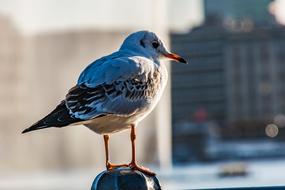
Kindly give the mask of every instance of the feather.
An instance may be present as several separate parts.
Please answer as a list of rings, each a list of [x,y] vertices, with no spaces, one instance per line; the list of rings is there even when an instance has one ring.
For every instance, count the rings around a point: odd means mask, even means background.
[[[105,76],[105,80],[99,80],[97,74],[83,74],[82,73],[77,85],[70,90],[66,97],[66,105],[69,110],[69,114],[76,118],[84,120],[93,119],[102,114],[112,114],[124,116],[130,116],[140,109],[149,104],[150,100],[154,98],[159,90],[161,85],[161,77],[158,68],[154,68],[148,59],[142,58],[141,57],[136,60],[126,58],[114,59],[105,63],[93,63],[94,65],[87,68],[83,73],[92,73],[96,70],[100,70],[99,76]],[[135,65],[138,63],[142,65],[139,66]]]
[[[34,124],[30,127],[24,130],[22,133],[26,133],[32,131],[41,129],[45,128],[54,127],[61,127],[69,125],[73,123],[79,122],[83,120],[69,116],[68,110],[65,104],[65,101],[62,101],[52,112],[42,119]]]

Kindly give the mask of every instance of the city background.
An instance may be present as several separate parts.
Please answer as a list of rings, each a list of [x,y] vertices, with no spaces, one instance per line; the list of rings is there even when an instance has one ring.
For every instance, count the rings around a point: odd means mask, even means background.
[[[186,58],[190,64],[166,63],[171,74],[168,86],[160,103],[154,111],[138,128],[138,158],[140,162],[156,171],[164,189],[176,189],[245,186],[284,185],[282,172],[285,167],[285,64],[283,63],[285,55],[285,3],[281,0],[152,0],[141,1],[125,0],[119,2],[114,0],[100,1],[85,0],[78,2],[48,0],[0,0],[0,82],[1,86],[0,97],[0,189],[6,190],[27,189],[45,189],[50,190],[73,189],[89,189],[94,178],[104,167],[104,150],[102,137],[81,126],[77,126],[58,129],[46,129],[22,136],[21,131],[49,112],[64,98],[67,91],[76,83],[79,73],[93,60],[117,50],[124,39],[131,32],[144,29],[155,31],[172,51]],[[129,162],[130,156],[129,133],[125,131],[111,137],[111,159],[115,162]]]

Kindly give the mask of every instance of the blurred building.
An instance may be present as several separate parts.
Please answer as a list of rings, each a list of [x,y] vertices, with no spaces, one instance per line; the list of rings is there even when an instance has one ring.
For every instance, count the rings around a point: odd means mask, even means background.
[[[210,120],[214,120],[218,122],[223,122],[226,118],[226,98],[225,94],[226,88],[224,59],[223,61],[224,53],[224,39],[226,32],[221,26],[208,26],[204,25],[195,29],[190,33],[184,34],[173,34],[171,38],[172,40],[172,50],[184,56],[191,63],[188,65],[173,64],[172,71],[173,78],[172,79],[172,92],[173,122],[184,122],[188,120],[193,120],[196,112],[201,108],[205,109],[208,115]]]
[[[7,17],[0,17],[0,75],[1,79],[0,80],[1,86],[0,97],[1,111],[0,118],[2,122],[1,124],[4,126],[13,118],[13,113],[18,113],[18,109],[17,104],[18,94],[17,94],[19,86],[19,63],[21,46],[22,46],[21,40],[21,36],[11,22]]]
[[[283,62],[285,52],[284,48],[285,42],[285,28],[281,27],[275,27],[277,28],[263,29],[259,29],[257,28],[245,33],[241,32],[233,34],[229,34],[224,48],[225,52],[225,68],[226,72],[227,100],[227,117],[228,121],[247,120],[272,120],[275,115],[285,112],[285,86],[283,85],[285,74],[285,66]]]
[[[225,54],[226,82],[227,89],[226,93],[227,99],[227,122],[243,128],[243,135],[239,133],[235,135],[248,136],[265,136],[264,129],[268,123],[274,122],[274,118],[279,115],[285,113],[285,92],[284,79],[285,68],[283,62],[285,53],[284,49],[285,37],[285,28],[280,26],[265,29],[255,28],[249,32],[240,32],[236,34],[230,34],[227,38],[227,43],[225,46]],[[279,137],[284,136],[283,126],[280,126]]]
[[[11,159],[11,155],[16,151],[18,147],[14,145],[14,149],[7,149],[8,144],[14,144],[19,139],[11,139],[11,136],[15,136],[12,127],[17,126],[20,122],[18,116],[20,115],[19,98],[22,96],[19,94],[21,82],[19,72],[20,74],[20,66],[19,62],[21,58],[21,51],[23,43],[22,41],[22,37],[15,27],[12,23],[10,19],[6,17],[1,15],[0,18],[0,84],[1,88],[0,93],[0,119],[1,123],[0,126],[1,130],[0,137],[0,165],[5,167],[5,163],[8,163]]]
[[[204,6],[205,18],[207,19],[215,17],[227,22],[245,20],[249,20],[255,23],[262,24],[268,24],[274,22],[275,19],[273,15],[271,15],[269,11],[269,7],[268,5],[274,0],[237,0],[239,1],[233,0],[214,0],[216,1],[208,0],[204,0]]]
[[[173,159],[174,163],[185,163],[201,161],[205,161],[209,159],[206,150],[207,143],[209,139],[209,127],[207,123],[191,123],[187,122],[189,123],[180,123],[178,127],[181,129],[173,132],[174,141],[173,142],[174,146],[173,147]]]
[[[275,122],[277,133],[273,136],[281,140],[285,135],[284,124],[276,123],[276,117],[284,117],[285,111],[285,90],[284,79],[285,68],[283,63],[285,52],[284,48],[285,38],[285,28],[274,21],[268,11],[268,6],[271,1],[258,1],[252,15],[244,12],[248,7],[250,13],[251,8],[246,6],[248,2],[252,3],[257,1],[220,1],[223,6],[215,1],[205,1],[206,19],[204,24],[185,34],[172,34],[172,50],[184,56],[189,60],[190,64],[186,66],[183,65],[173,64],[172,71],[172,96],[173,118],[173,134],[181,130],[180,123],[192,123],[195,119],[195,113],[201,108],[205,109],[209,117],[209,120],[216,122],[220,126],[219,133],[223,139],[244,138],[254,139],[258,138],[269,139],[267,124]],[[227,6],[235,10],[228,11],[233,15],[228,15]],[[180,139],[180,136],[174,136],[174,142],[176,142],[175,138]],[[238,6],[233,6],[241,3],[245,4]],[[229,23],[227,16],[232,19]],[[240,19],[241,14],[245,17]],[[275,130],[275,126],[271,129]]]

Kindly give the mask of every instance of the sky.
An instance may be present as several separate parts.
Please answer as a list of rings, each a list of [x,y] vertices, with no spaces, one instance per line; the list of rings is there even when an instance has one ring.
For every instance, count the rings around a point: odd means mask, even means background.
[[[161,0],[161,2],[166,3],[166,6],[155,6],[152,0],[80,0],[82,1],[69,0],[0,0],[0,13],[10,16],[21,30],[27,33],[33,33],[48,30],[70,28],[88,28],[93,27],[103,29],[115,29],[126,28],[130,29],[146,27],[149,28],[152,23],[152,15],[157,13],[162,7],[167,7],[167,21],[170,26],[175,29],[182,30],[189,27],[191,25],[196,25],[202,21],[202,7],[201,0]]]
[[[6,0],[0,0],[0,13],[10,16],[15,23],[17,27],[25,33],[35,33],[48,30],[59,30],[69,28],[86,28],[109,29],[135,29],[150,28],[153,23],[153,15],[161,12],[162,8],[167,6],[166,15],[166,21],[168,25],[172,30],[181,31],[187,30],[191,27],[198,25],[203,21],[203,0],[159,0],[159,2],[165,3],[164,6],[160,6],[159,4],[154,5],[153,0],[76,0]],[[276,0],[275,5],[272,9],[276,14],[279,22],[285,24],[285,0]]]

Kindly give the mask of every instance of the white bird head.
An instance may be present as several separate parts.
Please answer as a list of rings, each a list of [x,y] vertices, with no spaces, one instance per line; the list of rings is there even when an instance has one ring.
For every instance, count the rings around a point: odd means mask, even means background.
[[[120,46],[120,50],[125,50],[130,51],[139,55],[143,55],[154,60],[158,60],[161,58],[167,58],[183,63],[187,64],[187,61],[183,58],[177,54],[171,53],[167,50],[163,43],[157,36],[155,33],[147,31],[139,31],[129,35],[124,41],[121,47]]]

